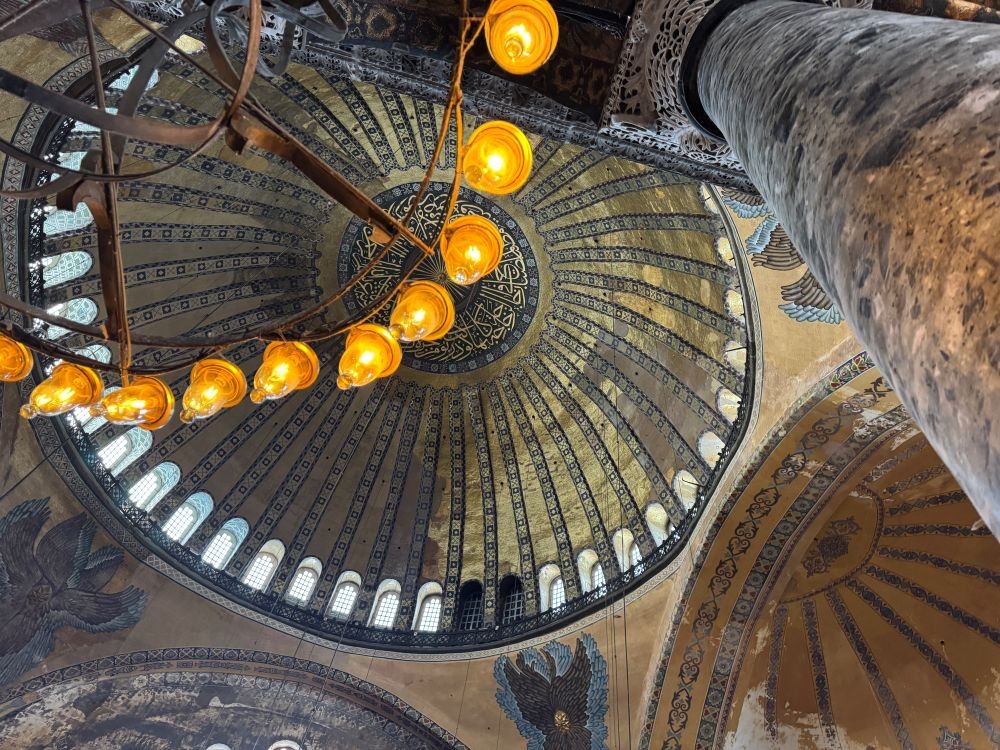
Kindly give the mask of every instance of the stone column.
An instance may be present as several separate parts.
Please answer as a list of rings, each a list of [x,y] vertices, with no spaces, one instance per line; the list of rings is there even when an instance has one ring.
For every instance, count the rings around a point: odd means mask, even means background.
[[[1000,535],[1000,26],[826,7],[782,0],[757,0],[734,8],[704,32],[707,36],[687,62],[697,96],[688,108],[697,115],[699,108],[721,132],[819,280],[840,309],[995,534]]]

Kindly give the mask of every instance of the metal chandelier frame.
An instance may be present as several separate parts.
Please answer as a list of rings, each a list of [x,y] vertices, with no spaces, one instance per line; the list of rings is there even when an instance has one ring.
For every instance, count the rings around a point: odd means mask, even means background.
[[[0,191],[0,197],[31,201],[55,196],[57,209],[74,210],[83,203],[90,211],[95,223],[102,292],[107,316],[104,325],[79,324],[0,290],[0,305],[33,319],[118,347],[119,363],[103,363],[50,341],[35,328],[7,319],[0,321],[0,332],[38,353],[105,372],[118,373],[125,384],[132,375],[160,375],[189,368],[201,360],[253,340],[321,342],[343,334],[379,313],[401,290],[425,258],[433,256],[456,207],[463,170],[462,78],[466,56],[483,30],[487,18],[470,16],[467,0],[461,0],[459,44],[435,149],[411,206],[401,220],[393,217],[288,131],[255,98],[249,89],[256,73],[270,78],[286,71],[296,27],[336,43],[346,35],[346,23],[328,0],[318,0],[329,18],[327,24],[277,0],[213,0],[198,8],[199,0],[184,0],[182,17],[159,29],[134,12],[124,0],[79,0],[78,12],[64,0],[33,0],[0,23],[0,40],[50,27],[78,13],[82,17],[97,107],[38,85],[0,67],[0,90],[59,115],[98,128],[101,144],[86,153],[78,170],[51,163],[0,138],[0,152],[35,169],[60,175],[46,183],[20,190]],[[171,337],[144,335],[130,331],[119,222],[117,186],[128,181],[147,179],[171,170],[200,154],[220,137],[239,155],[248,145],[273,154],[294,166],[334,202],[339,203],[369,226],[371,240],[383,245],[350,280],[309,309],[255,330],[226,338],[189,336]],[[176,54],[223,89],[229,98],[222,112],[209,123],[189,127],[135,116],[149,81],[169,51]],[[119,10],[154,38],[138,60],[138,67],[113,114],[107,111],[93,12],[106,7]],[[406,259],[400,277],[390,290],[345,319],[305,327],[301,325],[344,298],[403,239],[419,250]],[[454,120],[457,158],[448,204],[433,242],[425,242],[407,227],[425,195]],[[138,172],[121,172],[128,139],[190,147],[192,152],[169,164]],[[269,63],[259,49],[265,9],[286,22],[277,62]],[[159,367],[135,366],[132,359],[133,345],[156,349],[195,350],[188,358]],[[180,36],[202,23],[210,67],[176,44]],[[225,26],[230,39],[246,41],[243,65],[234,64],[219,35],[219,26]]]

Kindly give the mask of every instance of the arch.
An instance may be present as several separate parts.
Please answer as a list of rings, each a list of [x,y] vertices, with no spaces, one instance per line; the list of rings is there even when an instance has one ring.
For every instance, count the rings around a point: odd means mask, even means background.
[[[386,629],[390,629],[394,627],[399,608],[401,587],[398,581],[391,579],[386,579],[381,583],[376,591],[375,604],[372,609],[368,624],[372,627]]]
[[[621,527],[612,534],[612,545],[619,565],[619,569],[623,572],[631,568],[630,552],[634,541],[634,536],[630,530]]]
[[[466,581],[459,590],[457,612],[457,629],[462,630],[476,630],[482,628],[484,624],[484,601],[482,584],[478,581]]]
[[[118,436],[101,448],[98,452],[98,456],[104,466],[113,476],[117,476],[142,455],[151,447],[153,440],[151,433],[139,427],[133,427],[123,434]]]
[[[656,546],[660,546],[666,539],[670,532],[670,521],[667,511],[661,503],[655,502],[647,505],[645,511],[645,517],[647,526],[655,542]]]
[[[71,350],[75,353],[93,360],[107,364],[111,362],[112,356],[111,350],[106,346],[102,344],[93,344],[82,348]],[[106,389],[105,393],[111,390]]]
[[[717,254],[722,261],[731,267],[736,267],[736,259],[733,251],[732,244],[728,238],[723,236],[717,239],[715,248]]]
[[[360,575],[356,571],[348,570],[340,574],[335,585],[327,612],[328,616],[338,619],[347,619],[353,612],[362,583]]]
[[[697,446],[699,453],[704,460],[709,466],[714,468],[718,462],[725,447],[725,443],[713,431],[706,431],[699,437]]]
[[[56,255],[46,256],[41,259],[41,263],[43,274],[43,288],[49,288],[83,276],[93,267],[93,257],[86,251],[77,250],[60,253]]]
[[[183,504],[179,506],[163,524],[162,530],[171,539],[181,544],[185,544],[190,538],[198,527],[208,518],[214,507],[214,501],[208,493],[198,492],[191,495]]]
[[[428,632],[437,631],[440,619],[442,586],[438,583],[430,580],[421,586],[417,593],[412,629],[416,631]],[[436,608],[433,603],[425,612],[424,608],[428,599],[436,596]]]
[[[725,307],[727,312],[731,317],[739,319],[745,315],[745,308],[743,296],[739,290],[729,289],[725,295]]]
[[[129,499],[131,503],[141,510],[151,511],[159,502],[179,481],[181,477],[181,470],[177,465],[171,462],[162,462],[144,475],[129,488]]]
[[[260,548],[247,568],[242,579],[243,583],[251,588],[261,591],[266,589],[270,583],[285,553],[285,546],[280,540],[271,539]]]
[[[291,740],[285,739],[277,741],[268,748],[268,750],[302,750],[301,746],[297,743]]]
[[[690,509],[694,505],[697,500],[700,486],[695,477],[686,470],[682,469],[675,472],[672,482],[672,486],[674,493],[681,501],[685,508]]]
[[[96,320],[98,313],[98,306],[91,298],[81,297],[57,304],[47,309],[49,313],[60,316],[81,324],[90,324]],[[55,325],[41,324],[48,326],[44,336],[50,340],[56,340],[70,333],[68,329]]]
[[[717,392],[716,399],[717,407],[722,416],[731,423],[735,422],[738,416],[741,402],[741,398],[727,388],[721,386]]]
[[[642,561],[643,557],[641,550],[637,542],[633,541],[629,549],[629,559],[630,567],[638,573],[645,569],[645,565]]]
[[[310,556],[300,562],[286,592],[286,600],[304,606],[311,599],[322,573],[322,563],[318,558]]]
[[[520,577],[513,575],[507,575],[499,582],[498,593],[500,605],[499,624],[504,625],[512,624],[523,617],[526,609],[526,602],[524,588]]]
[[[599,561],[591,568],[590,577],[590,590],[606,590],[607,581],[603,566]]]
[[[232,750],[228,745],[221,743],[213,743],[206,748],[206,750]]]
[[[223,569],[228,565],[238,548],[242,544],[249,532],[249,525],[243,518],[233,518],[225,522],[206,547],[202,555],[202,560],[207,564],[217,569]]]
[[[740,372],[746,371],[746,357],[747,351],[745,346],[734,340],[729,340],[724,347],[724,358],[729,365]]]
[[[540,611],[547,611],[550,607],[551,586],[554,580],[561,577],[561,572],[559,566],[553,563],[548,563],[541,568],[538,575],[539,589],[539,599]]]
[[[93,217],[87,205],[81,202],[74,211],[64,210],[54,210],[43,220],[43,234],[48,237],[66,233],[87,227],[93,224]],[[72,161],[64,158],[61,163],[72,168]]]
[[[581,551],[577,558],[578,571],[583,593],[589,592],[593,588],[592,581],[592,572],[595,565],[600,565],[599,557],[593,549],[588,548]]]

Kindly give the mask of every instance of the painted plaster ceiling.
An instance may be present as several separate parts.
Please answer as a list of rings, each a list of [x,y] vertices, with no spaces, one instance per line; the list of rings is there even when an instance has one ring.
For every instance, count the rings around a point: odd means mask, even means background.
[[[460,294],[457,328],[441,342],[410,347],[398,375],[359,391],[341,392],[334,385],[340,341],[318,346],[323,371],[310,390],[258,407],[247,401],[205,423],[186,426],[175,420],[154,435],[152,448],[114,478],[102,469],[98,452],[123,432],[120,428],[73,430],[82,480],[109,498],[159,552],[230,597],[323,633],[334,626],[324,617],[336,580],[347,569],[359,573],[363,590],[351,619],[359,640],[379,582],[394,578],[402,588],[397,630],[409,629],[417,590],[429,580],[443,589],[442,630],[454,628],[460,588],[469,581],[482,583],[486,627],[496,619],[501,581],[509,574],[521,577],[528,620],[539,610],[539,572],[549,564],[563,577],[570,606],[542,621],[549,624],[650,573],[674,556],[721,469],[718,450],[740,436],[737,408],[746,384],[748,333],[740,278],[712,192],[682,177],[553,141],[533,138],[535,167],[528,185],[510,198],[487,198],[463,190],[458,211],[489,215],[502,229],[508,246],[496,275],[470,294]],[[119,194],[132,324],[143,333],[223,335],[301,311],[347,278],[373,250],[364,228],[285,164],[256,152],[238,156],[218,145],[157,179],[129,184]],[[432,103],[297,66],[292,74],[258,86],[255,94],[289,128],[390,212],[404,212],[431,153],[441,109]],[[30,262],[35,271],[19,280],[45,306],[100,296],[96,266],[81,277],[41,288],[40,256],[95,250],[93,227],[62,212],[29,216],[29,259],[7,257],[8,283]],[[204,122],[219,110],[218,91],[198,73],[169,61],[145,96],[142,114],[184,123]],[[159,525],[196,492],[211,496],[210,512],[185,546],[166,539]],[[220,527],[233,518],[245,519],[250,531],[223,573],[205,566],[198,557]],[[168,463],[178,467],[181,480],[146,514],[128,504],[128,489],[149,472]],[[281,539],[287,551],[268,592],[255,592],[238,582],[256,551],[270,539]],[[20,137],[49,139],[63,159],[72,159],[94,142],[86,128],[62,129],[26,116]],[[310,603],[298,608],[278,602],[298,564],[311,555],[323,565],[319,584]],[[418,217],[421,233],[433,228],[455,157],[453,139]],[[176,160],[177,148],[131,143],[125,168]],[[578,562],[584,550],[600,560],[609,584],[588,598]],[[612,548],[619,528],[635,541],[642,564],[629,571]],[[227,354],[250,375],[259,364],[263,347],[255,341]],[[381,273],[345,301],[348,309],[370,299],[389,278]],[[164,364],[182,353],[139,351],[137,361]],[[184,372],[167,377],[178,398],[187,384]],[[35,423],[42,444],[62,438]],[[67,86],[74,76],[68,68],[54,85]]]

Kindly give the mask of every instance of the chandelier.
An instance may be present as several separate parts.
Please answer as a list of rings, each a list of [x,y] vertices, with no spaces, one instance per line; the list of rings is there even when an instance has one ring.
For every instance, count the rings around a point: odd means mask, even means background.
[[[156,430],[171,421],[176,402],[170,387],[158,376],[190,368],[189,384],[182,397],[180,419],[186,423],[206,419],[241,402],[249,389],[253,404],[282,398],[315,383],[321,364],[312,344],[345,336],[336,382],[340,389],[358,388],[393,374],[402,362],[402,344],[444,338],[455,321],[455,303],[446,288],[432,281],[410,279],[421,263],[436,256],[454,284],[472,286],[496,269],[504,249],[499,228],[482,216],[453,217],[463,176],[469,187],[493,195],[511,194],[526,183],[532,167],[532,149],[522,130],[504,121],[485,122],[464,139],[461,82],[466,56],[481,35],[498,67],[517,75],[534,72],[552,56],[558,39],[557,17],[547,0],[493,0],[483,15],[470,15],[468,0],[461,0],[460,31],[450,85],[434,152],[408,212],[397,220],[296,138],[259,104],[249,90],[255,74],[273,78],[286,70],[296,27],[336,43],[344,38],[347,24],[328,0],[318,0],[325,22],[277,0],[184,0],[181,16],[167,26],[155,27],[133,11],[125,0],[82,0],[78,11],[69,3],[34,0],[0,22],[0,39],[45,28],[70,19],[81,21],[89,54],[95,106],[46,89],[0,67],[0,89],[57,115],[90,125],[100,132],[100,144],[88,152],[77,169],[54,164],[0,139],[1,152],[53,177],[35,187],[0,193],[4,197],[28,201],[54,196],[58,208],[72,210],[85,204],[95,219],[101,285],[108,318],[102,326],[84,325],[0,292],[0,304],[22,317],[0,323],[0,382],[19,382],[31,373],[35,352],[57,360],[50,374],[36,386],[21,410],[22,417],[53,416],[82,408],[113,423]],[[160,174],[199,154],[220,137],[238,155],[250,146],[282,158],[367,225],[368,236],[380,249],[353,277],[310,309],[255,330],[227,338],[143,336],[130,330],[117,201],[118,185]],[[225,106],[214,120],[204,125],[179,125],[135,116],[142,92],[166,54],[176,54],[228,92]],[[152,39],[116,111],[107,108],[92,12],[103,7],[116,8],[145,29]],[[417,249],[389,290],[358,311],[333,322],[316,318],[344,297],[382,262],[395,244],[405,240]],[[446,211],[432,241],[423,241],[409,226],[429,185],[453,124],[455,133],[456,166]],[[120,167],[128,138],[189,147],[191,152],[172,164],[141,172],[124,173]],[[39,322],[115,346],[119,354],[117,363],[100,362],[46,338]],[[256,340],[268,342],[250,389],[244,372],[223,357],[227,349]],[[159,368],[133,365],[134,346],[187,352],[183,361]],[[266,12],[285,20],[281,47],[274,61],[262,55],[260,41]],[[183,34],[202,23],[208,60],[199,59],[178,43]],[[234,61],[218,33],[225,28],[228,42],[243,42],[243,62]],[[101,372],[120,378],[121,388],[105,391]],[[371,321],[385,308],[391,308],[387,327]]]

